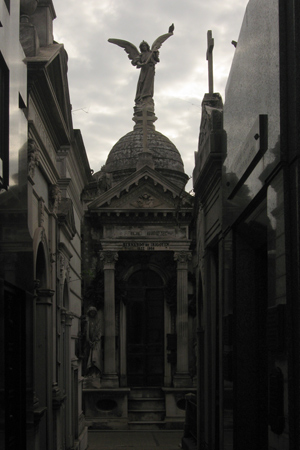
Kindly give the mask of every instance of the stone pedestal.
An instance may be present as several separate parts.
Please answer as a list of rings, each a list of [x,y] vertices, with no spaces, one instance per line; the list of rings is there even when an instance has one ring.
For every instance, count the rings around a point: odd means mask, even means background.
[[[167,387],[161,389],[163,390],[165,397],[165,404],[166,410],[165,423],[166,429],[182,429],[185,421],[185,411],[186,401],[185,396],[189,393],[196,393],[196,388],[165,388]]]
[[[100,253],[100,258],[103,262],[104,266],[103,268],[104,272],[104,371],[100,386],[113,388],[119,386],[119,381],[116,370],[116,341],[115,308],[115,264],[118,258],[117,252],[105,251]]]
[[[113,389],[104,389],[83,389],[83,399],[85,411],[85,419],[86,423],[90,429],[101,430],[126,430],[128,427],[128,395],[131,390],[127,388]]]

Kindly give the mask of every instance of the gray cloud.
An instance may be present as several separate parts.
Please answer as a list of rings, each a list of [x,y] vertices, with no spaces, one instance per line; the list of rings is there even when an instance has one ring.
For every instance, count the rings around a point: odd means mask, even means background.
[[[205,2],[198,0],[152,0],[151,2],[106,0],[82,0],[74,5],[74,0],[54,1],[57,18],[54,23],[54,39],[64,44],[69,56],[69,81],[74,127],[81,129],[91,167],[96,171],[104,164],[111,148],[123,135],[132,130],[134,124],[132,120],[135,91],[139,73],[131,64],[126,54],[122,49],[107,42],[107,38],[118,38],[130,41],[137,46],[144,39],[151,44],[158,36],[167,32],[170,24],[175,23],[175,35],[165,42],[160,50],[160,63],[156,66],[155,95],[156,114],[158,118],[156,129],[170,138],[181,152],[187,175],[192,175],[194,156],[197,146],[201,113],[201,101],[208,89],[206,51],[206,34],[208,29],[212,29],[215,41],[214,56],[214,90],[221,93],[224,101],[225,86],[235,49],[231,44],[232,39],[237,40],[248,0],[212,0]],[[191,181],[187,188],[191,189]]]

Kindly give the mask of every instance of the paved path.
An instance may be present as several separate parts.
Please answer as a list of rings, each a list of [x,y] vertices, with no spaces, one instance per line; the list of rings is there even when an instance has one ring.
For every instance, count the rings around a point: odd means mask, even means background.
[[[88,450],[179,450],[183,433],[183,431],[89,431],[88,437],[89,441],[89,445]]]

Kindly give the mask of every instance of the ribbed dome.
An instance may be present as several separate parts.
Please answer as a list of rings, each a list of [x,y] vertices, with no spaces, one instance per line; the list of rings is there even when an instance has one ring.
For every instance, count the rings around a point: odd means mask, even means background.
[[[188,177],[185,175],[183,163],[179,152],[173,143],[165,136],[154,129],[148,128],[147,133],[147,138],[148,150],[152,153],[155,169],[171,181],[184,185]],[[120,181],[136,170],[139,155],[143,152],[143,132],[141,128],[137,128],[124,136],[114,145],[108,156],[105,167],[106,172],[113,174],[114,181]]]

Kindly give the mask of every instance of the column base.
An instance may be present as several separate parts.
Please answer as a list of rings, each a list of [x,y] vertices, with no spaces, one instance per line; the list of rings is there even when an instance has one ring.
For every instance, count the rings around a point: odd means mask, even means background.
[[[117,374],[104,374],[101,378],[101,388],[118,388],[119,386],[119,379]]]
[[[190,373],[176,373],[173,377],[173,385],[175,388],[179,388],[192,387],[193,385],[191,377],[189,374]]]

